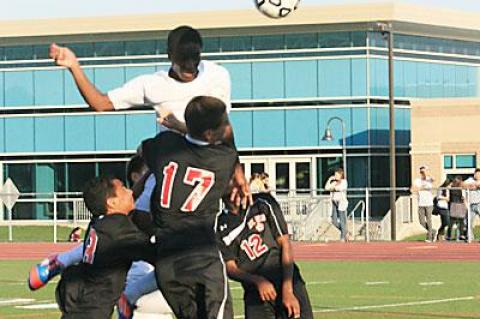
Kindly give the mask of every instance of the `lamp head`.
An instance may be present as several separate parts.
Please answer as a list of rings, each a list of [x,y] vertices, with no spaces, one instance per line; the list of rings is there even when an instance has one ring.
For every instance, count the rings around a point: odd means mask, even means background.
[[[325,131],[324,135],[322,139],[324,141],[332,141],[333,139],[332,133],[330,129],[330,128],[327,127]]]

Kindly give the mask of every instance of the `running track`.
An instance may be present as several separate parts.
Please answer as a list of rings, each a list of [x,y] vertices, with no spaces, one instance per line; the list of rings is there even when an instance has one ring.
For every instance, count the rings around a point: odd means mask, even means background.
[[[439,243],[431,244],[420,242],[401,242],[391,243],[376,242],[374,243],[293,243],[294,252],[296,260],[307,260],[311,261],[322,260],[327,260],[337,261],[341,260],[354,261],[480,261],[480,244],[477,242],[471,244],[459,243]],[[65,243],[58,244],[48,243],[0,243],[0,260],[23,260],[27,259],[38,260],[42,259],[54,252],[59,252],[67,250],[76,245]]]

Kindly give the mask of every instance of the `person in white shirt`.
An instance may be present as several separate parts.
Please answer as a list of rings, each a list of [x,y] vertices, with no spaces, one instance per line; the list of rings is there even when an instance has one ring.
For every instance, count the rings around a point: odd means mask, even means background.
[[[340,230],[340,241],[346,241],[348,232],[347,227],[347,210],[348,206],[347,193],[348,184],[345,178],[344,171],[341,167],[335,170],[334,175],[330,177],[327,181],[325,185],[325,190],[330,191],[331,198],[332,204],[332,222],[335,227]]]
[[[473,231],[476,217],[479,216],[480,218],[480,168],[476,168],[474,174],[474,176],[467,179],[464,184],[468,190],[468,201],[470,205],[469,227],[468,232],[469,230],[469,236],[468,234],[470,240],[474,240],[474,233]]]
[[[411,192],[418,193],[418,211],[420,224],[427,230],[427,235],[426,242],[433,242],[436,238],[432,226],[433,197],[432,191],[434,179],[428,175],[428,166],[421,166],[419,170],[420,172],[420,177],[415,180],[412,186]]]

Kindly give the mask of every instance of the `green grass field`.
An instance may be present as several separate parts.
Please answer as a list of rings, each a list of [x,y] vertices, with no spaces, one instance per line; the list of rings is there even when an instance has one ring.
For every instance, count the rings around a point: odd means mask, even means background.
[[[480,318],[480,279],[478,263],[468,262],[303,262],[299,263],[307,285],[316,318],[332,319],[389,318],[417,318],[421,319],[462,318]],[[7,304],[7,300],[19,298],[36,299],[31,304],[49,304],[54,302],[54,292],[55,284],[50,284],[45,288],[33,293],[28,290],[26,283],[26,275],[32,262],[27,261],[10,262],[0,262],[0,318],[59,318],[59,312],[53,309],[34,310],[20,309]],[[232,286],[232,294],[234,298],[236,316],[243,314],[242,303],[242,289],[235,282]]]

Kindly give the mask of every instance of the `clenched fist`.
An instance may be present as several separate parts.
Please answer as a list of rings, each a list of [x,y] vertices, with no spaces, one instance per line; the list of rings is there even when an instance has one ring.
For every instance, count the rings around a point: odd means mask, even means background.
[[[49,54],[50,58],[54,59],[56,64],[59,66],[63,66],[68,68],[72,68],[73,66],[78,65],[78,60],[74,52],[69,49],[70,48],[58,46],[57,44],[53,43],[50,45]]]

